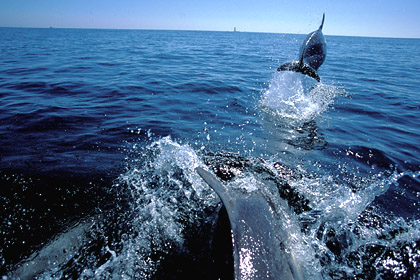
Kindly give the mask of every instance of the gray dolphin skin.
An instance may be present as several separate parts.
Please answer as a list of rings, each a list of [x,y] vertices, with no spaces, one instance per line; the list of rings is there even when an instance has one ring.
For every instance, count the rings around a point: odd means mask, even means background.
[[[226,209],[230,221],[232,237],[234,266],[234,275],[236,280],[265,279],[303,279],[302,271],[291,255],[286,252],[281,238],[276,230],[273,222],[278,218],[271,204],[260,191],[244,192],[238,192],[234,193],[218,181],[214,175],[200,167],[196,167],[196,171],[211,188],[217,193]]]
[[[34,253],[13,272],[8,279],[15,279],[26,280],[42,278],[41,275],[50,268],[53,263],[58,265],[70,261],[72,255],[75,255],[88,241],[87,233],[89,232],[94,223],[93,221],[86,221],[69,228],[68,231],[55,237],[50,243],[38,251]]]
[[[308,34],[300,48],[299,55],[299,60],[297,61],[288,62],[280,66],[277,70],[280,71],[290,71],[299,72],[303,74],[311,77],[315,79],[319,82],[320,78],[317,72],[318,68],[322,65],[326,57],[326,43],[325,38],[322,32],[323,24],[324,24],[325,14],[323,14],[322,22],[318,30],[312,32]]]

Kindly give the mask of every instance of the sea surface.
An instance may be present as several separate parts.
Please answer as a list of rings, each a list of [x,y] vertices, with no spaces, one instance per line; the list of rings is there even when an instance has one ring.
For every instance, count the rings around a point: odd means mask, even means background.
[[[320,83],[298,73],[275,71],[279,65],[295,59],[305,35],[226,32],[0,28],[0,276],[4,279],[142,279],[203,279],[232,278],[218,259],[214,239],[221,203],[217,196],[196,173],[195,168],[201,166],[215,173],[227,187],[254,191],[259,188],[275,188],[289,215],[285,221],[287,240],[285,249],[300,263],[306,279],[420,279],[420,39],[404,39],[326,36],[328,53],[326,60],[319,70]]]

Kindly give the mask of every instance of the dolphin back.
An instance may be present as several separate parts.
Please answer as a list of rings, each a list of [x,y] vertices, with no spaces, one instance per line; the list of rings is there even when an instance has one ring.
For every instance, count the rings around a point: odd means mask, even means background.
[[[259,191],[254,191],[250,193],[246,193],[236,190],[230,190],[219,182],[215,176],[201,168],[197,167],[197,172],[210,187],[214,189],[222,201],[228,214],[232,232],[232,236],[235,279],[303,279],[302,273],[300,268],[295,262],[292,256],[286,253],[281,239],[275,227],[276,221],[270,204]]]

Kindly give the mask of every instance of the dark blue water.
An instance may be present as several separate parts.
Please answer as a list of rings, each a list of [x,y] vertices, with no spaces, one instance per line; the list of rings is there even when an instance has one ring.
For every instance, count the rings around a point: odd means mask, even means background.
[[[420,67],[420,40],[327,36],[327,59],[319,71],[321,78],[320,84],[301,74],[275,71],[279,64],[295,59],[304,35],[213,32],[109,30],[32,29],[0,28],[0,252],[1,274],[11,278],[140,279],[183,279],[188,276],[215,278],[212,239],[220,203],[216,196],[194,171],[195,166],[209,166],[229,188],[263,188],[275,182],[280,196],[289,206],[289,250],[301,264],[307,279],[386,279],[401,278],[418,279],[420,263],[420,125],[419,71]]]

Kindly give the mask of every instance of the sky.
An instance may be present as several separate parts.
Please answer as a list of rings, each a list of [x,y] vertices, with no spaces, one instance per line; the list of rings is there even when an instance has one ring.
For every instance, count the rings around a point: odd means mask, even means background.
[[[323,12],[327,13],[323,32],[327,35],[362,36],[411,38],[420,38],[420,0],[320,0],[316,1],[282,0],[112,0],[0,0],[0,27],[34,27],[79,28],[132,29],[200,30],[225,31],[231,31],[236,27],[238,31],[305,34],[319,27]]]

